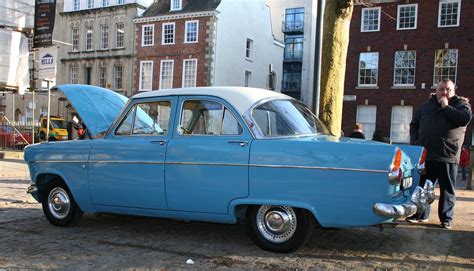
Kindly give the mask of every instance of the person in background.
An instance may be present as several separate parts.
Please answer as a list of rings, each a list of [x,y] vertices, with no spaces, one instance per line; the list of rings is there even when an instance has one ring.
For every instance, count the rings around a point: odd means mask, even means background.
[[[357,122],[353,131],[348,137],[355,138],[365,139],[365,136],[363,132],[363,128],[362,124],[358,123]]]
[[[470,151],[468,146],[464,145],[461,151],[459,165],[461,168],[462,176],[462,180],[460,181],[464,182],[466,181],[468,176],[467,172],[470,162]]]
[[[410,126],[410,144],[426,147],[427,155],[425,166],[427,172],[420,177],[420,186],[423,187],[427,179],[439,183],[440,191],[438,211],[438,216],[441,222],[440,228],[451,229],[454,215],[454,208],[456,199],[455,192],[455,185],[461,149],[461,144],[463,143],[467,125],[470,121],[472,116],[471,107],[467,98],[462,97],[455,95],[455,85],[453,81],[449,79],[443,79],[438,84],[435,93],[430,95],[429,99],[416,112]],[[429,216],[430,208],[428,207],[422,215],[406,218],[409,223],[427,222]]]
[[[383,142],[386,143],[390,143],[390,141],[389,141],[383,136],[381,131],[379,130],[375,130],[373,136],[372,140],[375,141]]]

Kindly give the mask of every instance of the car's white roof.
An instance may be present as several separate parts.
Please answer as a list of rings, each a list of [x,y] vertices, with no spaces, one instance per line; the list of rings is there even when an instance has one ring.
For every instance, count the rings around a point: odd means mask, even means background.
[[[168,89],[144,92],[137,94],[132,97],[133,99],[140,98],[183,95],[205,95],[218,97],[224,99],[229,103],[242,115],[253,105],[257,102],[264,99],[271,98],[290,99],[290,97],[279,92],[256,88],[240,87],[197,87],[195,88],[184,88]]]

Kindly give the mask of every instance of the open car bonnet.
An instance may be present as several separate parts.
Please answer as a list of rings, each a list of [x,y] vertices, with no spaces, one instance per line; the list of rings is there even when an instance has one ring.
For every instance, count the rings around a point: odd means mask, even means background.
[[[112,124],[128,100],[128,98],[111,90],[95,86],[76,84],[70,84],[68,85],[61,85],[54,88],[64,93],[64,94],[74,107],[86,126],[91,136],[94,138],[100,133],[106,131]]]

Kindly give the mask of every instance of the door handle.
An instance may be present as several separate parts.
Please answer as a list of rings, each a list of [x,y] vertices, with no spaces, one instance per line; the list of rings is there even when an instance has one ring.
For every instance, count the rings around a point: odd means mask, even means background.
[[[160,145],[164,145],[166,142],[166,140],[151,140],[150,143],[159,143]]]
[[[242,141],[234,140],[236,141],[232,140],[227,142],[230,144],[238,144],[242,147],[243,147],[248,144],[248,141]]]

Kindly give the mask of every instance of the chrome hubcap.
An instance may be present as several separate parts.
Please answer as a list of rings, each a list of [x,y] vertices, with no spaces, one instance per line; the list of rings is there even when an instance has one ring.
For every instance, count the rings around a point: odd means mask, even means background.
[[[295,233],[297,224],[296,215],[294,211],[291,207],[285,206],[275,206],[265,205],[260,207],[257,213],[257,227],[262,236],[269,241],[277,243],[281,243],[286,241],[290,239]]]
[[[68,214],[70,210],[71,205],[69,197],[67,193],[63,188],[57,187],[56,187],[49,193],[48,200],[48,204],[49,210],[54,217],[58,219],[62,219],[66,217]]]

